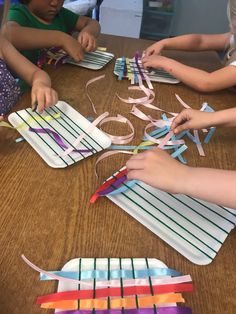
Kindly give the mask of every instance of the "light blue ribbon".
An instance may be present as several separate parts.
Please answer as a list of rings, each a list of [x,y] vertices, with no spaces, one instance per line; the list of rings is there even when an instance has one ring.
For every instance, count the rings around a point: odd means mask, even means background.
[[[185,144],[183,145],[177,149],[176,148],[175,152],[174,152],[170,155],[174,158],[178,157],[188,148]],[[182,159],[183,159],[183,158],[181,155]]]
[[[119,72],[118,79],[118,80],[122,80],[124,73],[125,62],[126,62],[125,58],[123,55],[121,62],[121,68]]]
[[[125,182],[125,184],[121,185],[119,188],[108,194],[109,196],[113,195],[113,196],[118,194],[126,192],[128,190],[132,189],[132,187],[139,181],[135,180],[132,180]]]
[[[204,143],[207,144],[208,144],[211,138],[216,130],[215,126],[214,128],[213,126],[209,131],[207,135],[204,140]]]
[[[109,147],[109,149],[118,150],[132,150],[136,149],[141,150],[147,150],[155,148],[155,146],[154,145],[148,146],[123,146],[113,145]]]
[[[175,270],[167,268],[149,268],[151,269],[128,270],[121,269],[115,270],[110,270],[109,272],[106,270],[88,270],[79,272],[71,271],[52,271],[48,272],[61,277],[68,278],[78,280],[88,280],[92,279],[103,280],[107,280],[107,278],[114,279],[121,279],[119,278],[128,279],[133,279],[150,277],[169,276],[179,276],[182,274]],[[41,273],[40,276],[40,280],[55,280],[47,275]]]

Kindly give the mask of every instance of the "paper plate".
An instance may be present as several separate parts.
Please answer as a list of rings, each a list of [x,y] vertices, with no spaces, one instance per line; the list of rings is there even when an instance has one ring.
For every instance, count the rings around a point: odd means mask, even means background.
[[[98,51],[87,53],[85,54],[83,60],[79,62],[77,62],[70,58],[65,59],[65,63],[67,63],[75,65],[89,69],[94,70],[99,70],[101,69],[111,61],[114,57],[114,55],[110,53],[97,50]]]
[[[23,127],[18,128],[18,131],[35,150],[50,167],[57,168],[63,168],[73,164],[107,148],[112,144],[110,138],[97,128],[95,127],[91,133],[87,133],[87,131],[91,124],[88,120],[65,102],[59,101],[55,106],[45,110],[43,114],[39,114],[36,112],[32,112],[31,108],[29,108],[10,114],[8,120],[16,128],[23,124]],[[64,149],[59,145],[51,134],[37,134],[29,131],[29,127],[36,128],[44,128],[52,130],[58,134],[66,145],[67,147],[71,147],[80,134],[85,133],[86,135],[79,145],[79,149],[87,149],[89,152],[73,152],[66,156],[62,155]],[[44,117],[54,117],[56,114],[60,114],[60,118],[53,118],[48,121]]]
[[[106,195],[109,199],[120,207],[175,249],[192,262],[199,265],[205,265],[212,262],[231,230],[235,227],[236,221],[236,211],[231,209],[226,208],[184,195],[176,195],[164,192],[147,185],[142,182],[138,182],[132,187],[127,189],[125,192],[112,196]]]
[[[147,74],[151,81],[156,82],[166,83],[171,84],[176,84],[180,82],[180,81],[168,73],[160,69],[156,70],[148,71],[144,69],[140,62],[140,67],[142,68],[142,72],[146,74]],[[115,63],[114,72],[115,75],[119,76],[119,74],[122,69],[122,58],[118,58]],[[132,59],[129,59],[131,73],[134,74],[139,74],[139,72],[135,61],[133,57]],[[128,72],[127,74],[122,77],[128,78]]]
[[[95,258],[97,259],[91,258],[75,258],[66,263],[62,269],[62,271],[73,271],[77,272],[78,270],[82,271],[87,270],[114,270],[120,269],[125,270],[134,270],[152,268],[168,268],[162,261],[152,258]],[[92,289],[87,285],[79,284],[59,281],[57,292],[69,291],[76,290],[83,290]],[[170,304],[165,304],[165,306],[176,306],[176,303],[168,303]],[[91,285],[96,287],[96,282],[92,278]],[[55,313],[62,311],[63,310],[57,309]],[[87,283],[91,281],[87,280],[86,280]],[[161,275],[160,278],[164,278]],[[166,279],[169,276],[165,276]],[[149,280],[152,280],[151,276]],[[93,312],[96,313],[96,310]]]

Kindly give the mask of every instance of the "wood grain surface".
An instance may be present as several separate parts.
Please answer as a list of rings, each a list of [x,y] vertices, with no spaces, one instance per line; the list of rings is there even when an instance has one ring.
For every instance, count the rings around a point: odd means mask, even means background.
[[[232,314],[236,312],[236,274],[235,269],[236,233],[235,229],[227,238],[215,260],[209,266],[198,266],[193,264],[106,198],[101,198],[96,204],[90,205],[89,198],[102,181],[125,163],[128,157],[121,155],[110,157],[98,165],[99,179],[95,178],[94,169],[97,155],[64,169],[53,169],[46,164],[27,142],[15,143],[15,139],[20,135],[16,131],[4,128],[0,133],[0,173],[1,177],[0,208],[0,314],[48,314],[54,311],[40,309],[35,303],[36,296],[56,292],[56,282],[40,282],[37,273],[31,269],[21,260],[20,255],[25,254],[30,260],[46,270],[59,269],[72,258],[81,257],[151,257],[160,259],[169,266],[193,277],[195,293],[185,295],[187,304],[192,308],[194,314]],[[66,101],[84,116],[94,116],[93,111],[85,93],[85,85],[88,80],[105,73],[106,77],[89,87],[90,95],[96,105],[98,114],[108,111],[112,116],[121,113],[128,117],[135,126],[136,134],[132,144],[139,144],[145,126],[144,122],[129,114],[131,107],[123,103],[116,97],[116,93],[123,97],[137,96],[137,92],[127,92],[130,84],[127,80],[118,81],[113,72],[114,60],[103,69],[97,72],[70,65],[64,65],[57,68],[50,66],[46,68],[52,79],[53,85],[59,94],[59,99]],[[236,103],[236,93],[232,90],[225,90],[217,93],[203,94],[192,90],[182,84],[174,85],[155,83],[156,105],[169,111],[178,112],[182,109],[175,97],[175,92],[192,107],[198,109],[205,100],[216,110],[233,107]],[[209,144],[205,147],[206,157],[200,158],[195,146],[190,144],[185,156],[189,165],[211,167],[236,170],[236,129],[217,129],[216,133]],[[136,50],[142,51],[151,43],[150,41],[102,35],[99,41],[99,46],[107,47],[107,51],[114,53],[116,57],[127,56],[132,57]],[[168,52],[169,55],[187,64],[211,71],[221,66],[216,54],[212,52],[198,53]],[[104,124],[103,129],[117,135],[128,134],[129,128],[117,123]],[[18,110],[30,106],[30,94],[28,91],[14,109]],[[157,118],[161,114],[145,110]]]

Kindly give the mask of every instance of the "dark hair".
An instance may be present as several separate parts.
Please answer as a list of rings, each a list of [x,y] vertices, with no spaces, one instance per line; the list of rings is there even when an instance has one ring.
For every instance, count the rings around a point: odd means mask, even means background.
[[[31,0],[19,0],[20,3],[25,4],[29,4]]]

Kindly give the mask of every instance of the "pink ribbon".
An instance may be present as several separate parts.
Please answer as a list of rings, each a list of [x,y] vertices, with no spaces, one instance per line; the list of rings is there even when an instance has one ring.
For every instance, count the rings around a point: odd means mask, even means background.
[[[74,146],[76,149],[80,143],[84,137],[85,137],[90,134],[99,123],[110,114],[107,112],[105,112],[93,121],[89,127],[85,130],[85,132],[78,137],[73,144],[73,147],[69,147],[66,151],[59,155],[64,156],[69,154],[74,150]]]
[[[118,114],[117,117],[112,117],[104,118],[99,124],[99,126],[101,126],[105,123],[113,121],[124,123],[127,123],[131,129],[133,131],[129,134],[124,136],[114,136],[110,134],[103,131],[106,134],[110,137],[113,144],[126,144],[132,141],[134,136],[134,128],[132,124],[128,119],[123,116]]]
[[[99,76],[90,80],[86,83],[86,94],[92,106],[92,108],[95,114],[97,114],[97,112],[94,104],[88,92],[88,89],[89,85],[99,80],[104,78],[105,77],[105,73],[104,75]]]

